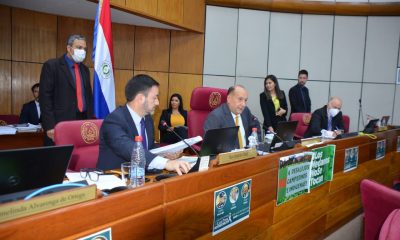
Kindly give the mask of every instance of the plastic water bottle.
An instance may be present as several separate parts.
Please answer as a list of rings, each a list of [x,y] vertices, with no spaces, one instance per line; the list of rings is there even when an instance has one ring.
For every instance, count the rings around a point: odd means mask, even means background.
[[[135,141],[131,156],[131,163],[130,182],[129,187],[135,188],[133,187],[143,186],[145,182],[145,165],[146,161],[144,149],[142,143],[142,137],[140,136],[135,136]]]
[[[257,149],[258,143],[258,139],[257,128],[252,128],[252,132],[250,136],[249,137],[249,148],[252,148]]]

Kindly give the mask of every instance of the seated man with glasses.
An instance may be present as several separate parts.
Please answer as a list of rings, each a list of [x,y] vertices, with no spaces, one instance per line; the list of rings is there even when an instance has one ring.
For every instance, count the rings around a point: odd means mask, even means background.
[[[308,138],[314,136],[320,136],[323,129],[332,132],[332,136],[333,138],[342,133],[344,128],[344,125],[341,111],[342,105],[342,100],[337,97],[331,97],[327,105],[314,111],[311,118],[310,123],[307,130],[304,135],[304,138]]]

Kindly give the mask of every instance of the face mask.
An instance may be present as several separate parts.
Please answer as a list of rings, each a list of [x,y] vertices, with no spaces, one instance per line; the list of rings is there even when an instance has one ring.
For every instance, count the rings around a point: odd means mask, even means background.
[[[83,61],[84,61],[84,60],[86,56],[86,51],[83,49],[74,49],[74,54],[72,56],[73,60],[77,63],[79,63]]]
[[[340,111],[340,110],[335,108],[331,108],[330,110],[329,108],[329,113],[331,117],[335,117]]]

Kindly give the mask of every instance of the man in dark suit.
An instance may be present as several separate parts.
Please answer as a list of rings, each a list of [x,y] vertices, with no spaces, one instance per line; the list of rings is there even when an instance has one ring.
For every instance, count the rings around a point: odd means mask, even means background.
[[[129,80],[125,88],[125,95],[127,100],[127,104],[118,108],[108,115],[103,122],[100,133],[99,159],[97,165],[98,168],[106,170],[109,169],[120,169],[121,163],[130,161],[131,156],[134,145],[134,138],[139,135],[142,136],[143,145],[145,149],[146,163],[146,169],[165,169],[171,171],[176,171],[179,175],[188,172],[190,167],[188,163],[184,161],[174,160],[179,154],[169,154],[166,158],[153,154],[148,150],[155,147],[154,138],[154,131],[153,120],[151,114],[154,113],[155,107],[160,104],[158,99],[159,89],[159,83],[147,75],[138,75]]]
[[[321,130],[323,129],[331,132],[333,138],[335,137],[343,132],[344,126],[343,120],[342,118],[342,114],[340,110],[342,106],[342,100],[337,97],[333,97],[329,100],[328,104],[317,110],[313,112],[311,118],[309,126],[304,135],[305,138],[316,136],[321,136]]]
[[[260,140],[260,132],[261,134],[260,124],[256,117],[254,116],[246,105],[247,104],[248,94],[246,90],[243,86],[239,85],[234,86],[229,88],[227,96],[227,102],[221,105],[210,113],[209,114],[204,124],[204,130],[205,132],[210,129],[224,128],[228,127],[239,126],[238,138],[235,139],[236,143],[236,148],[242,148],[248,145],[248,138],[252,132],[252,128],[257,128],[258,140]]]
[[[82,63],[86,56],[86,42],[85,37],[78,35],[71,35],[68,39],[66,48],[67,52],[59,58],[55,59],[51,59],[45,62],[42,68],[40,79],[40,104],[42,119],[42,126],[46,133],[45,145],[52,145],[54,138],[54,128],[57,123],[62,121],[77,120],[92,118],[93,114],[93,102],[89,69]]]
[[[300,70],[298,76],[298,83],[289,90],[289,99],[291,107],[291,113],[304,112],[311,112],[311,101],[309,95],[309,91],[307,87],[305,85],[308,79],[308,72],[305,70]]]
[[[22,108],[19,120],[19,123],[29,123],[37,125],[40,123],[40,115],[39,94],[39,84],[37,83],[30,87],[34,98],[34,100],[24,104]]]

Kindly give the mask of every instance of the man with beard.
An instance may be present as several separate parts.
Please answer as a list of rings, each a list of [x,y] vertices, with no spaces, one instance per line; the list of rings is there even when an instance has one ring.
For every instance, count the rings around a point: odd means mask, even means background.
[[[289,90],[289,99],[291,107],[291,113],[304,112],[311,112],[311,101],[309,95],[309,91],[307,87],[305,86],[308,79],[308,72],[305,70],[300,70],[298,74],[298,83]]]
[[[141,135],[146,159],[146,169],[165,169],[169,171],[175,171],[180,175],[188,172],[190,167],[188,163],[184,161],[174,160],[178,157],[180,153],[172,154],[163,157],[152,154],[149,150],[155,148],[153,120],[151,114],[154,113],[155,107],[159,105],[158,94],[159,96],[159,83],[149,76],[144,74],[134,76],[127,84],[125,88],[125,95],[127,100],[127,104],[118,108],[108,115],[102,124],[100,132],[99,161],[98,159],[97,167],[104,170],[113,169],[119,169],[122,162],[129,162],[130,160],[135,140],[135,136]]]

